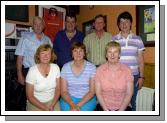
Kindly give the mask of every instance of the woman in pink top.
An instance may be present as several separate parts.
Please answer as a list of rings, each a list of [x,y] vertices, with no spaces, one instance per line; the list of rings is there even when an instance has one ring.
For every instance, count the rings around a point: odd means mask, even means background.
[[[128,106],[130,102],[131,98],[133,94],[133,76],[130,69],[126,65],[119,63],[120,54],[121,50],[120,44],[114,41],[107,43],[105,51],[107,62],[104,64],[103,64],[98,68],[97,69],[95,77],[95,84],[96,94],[99,102],[103,110],[108,111],[125,111]]]

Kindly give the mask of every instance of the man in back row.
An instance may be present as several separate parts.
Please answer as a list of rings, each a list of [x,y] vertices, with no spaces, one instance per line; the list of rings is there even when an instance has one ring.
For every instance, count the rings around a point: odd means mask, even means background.
[[[18,82],[22,88],[23,89],[22,93],[20,92],[21,93],[21,97],[24,97],[18,102],[22,103],[17,105],[21,105],[22,108],[25,108],[20,110],[25,110],[26,104],[25,84],[25,78],[30,67],[34,65],[35,65],[34,56],[35,53],[38,47],[43,44],[48,44],[52,45],[50,38],[45,35],[44,35],[43,31],[45,26],[43,19],[40,17],[34,17],[32,26],[33,28],[33,32],[29,32],[24,34],[19,41],[19,42],[16,48],[15,55],[17,55],[16,65],[17,71]]]
[[[83,42],[84,36],[84,34],[76,29],[77,20],[75,14],[73,13],[67,13],[66,17],[65,18],[65,29],[61,31],[59,31],[55,37],[53,44],[53,47],[55,52],[57,56],[57,64],[58,64],[61,69],[63,65],[69,61],[72,60],[71,51],[71,46],[73,42]]]
[[[104,27],[106,26],[105,23],[105,19],[103,15],[97,15],[94,20],[94,28],[95,28],[94,32],[91,32],[93,33],[87,35],[84,40],[84,43],[86,47],[87,55],[88,60],[90,61],[97,66],[101,65],[101,64],[105,63],[106,59],[105,58],[105,47],[107,43],[111,41],[112,36],[109,32],[105,32]]]

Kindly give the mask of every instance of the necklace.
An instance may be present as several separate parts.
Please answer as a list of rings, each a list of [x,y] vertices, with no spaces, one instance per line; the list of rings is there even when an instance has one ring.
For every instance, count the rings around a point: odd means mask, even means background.
[[[47,77],[49,73],[50,67],[50,66],[43,68],[45,67],[41,67],[39,64],[39,68],[41,73],[44,77]]]

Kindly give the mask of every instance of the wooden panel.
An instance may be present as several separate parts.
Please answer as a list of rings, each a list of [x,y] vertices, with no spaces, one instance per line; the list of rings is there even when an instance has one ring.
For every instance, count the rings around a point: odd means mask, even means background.
[[[155,86],[155,64],[153,63],[145,63],[144,73],[145,75],[145,79],[143,87],[144,85],[144,87],[153,88],[154,90]]]

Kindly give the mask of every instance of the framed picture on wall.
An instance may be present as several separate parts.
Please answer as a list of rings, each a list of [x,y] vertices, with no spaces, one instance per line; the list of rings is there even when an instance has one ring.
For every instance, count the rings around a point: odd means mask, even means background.
[[[83,33],[86,35],[89,34],[94,31],[94,27],[93,22],[94,24],[94,19],[90,20],[86,22],[85,21],[82,25],[83,29]],[[107,16],[104,16],[104,20],[105,24],[104,30],[107,31]]]
[[[45,28],[44,33],[48,36],[49,36],[52,42],[54,41],[55,36],[57,32],[63,29],[64,29],[65,25],[65,20],[66,10],[67,9],[63,8],[57,6],[45,5],[39,5],[38,8],[38,15],[44,19],[46,27],[45,25]]]
[[[145,46],[151,47],[155,46],[155,6],[153,5],[137,5],[136,7],[137,13],[136,11],[137,15],[136,17],[137,17],[136,21],[137,19],[137,33],[142,39]]]

